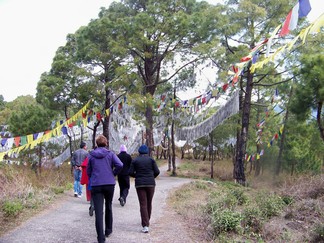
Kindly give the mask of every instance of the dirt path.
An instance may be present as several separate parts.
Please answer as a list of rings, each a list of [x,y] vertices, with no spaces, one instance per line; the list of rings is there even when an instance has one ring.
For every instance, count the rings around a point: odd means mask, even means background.
[[[127,203],[124,207],[121,207],[118,200],[119,190],[118,184],[116,184],[113,205],[114,222],[112,235],[105,242],[172,242],[176,243],[185,242],[194,242],[190,237],[186,230],[185,226],[179,217],[171,210],[167,210],[166,200],[171,190],[191,181],[189,179],[177,178],[166,176],[163,172],[166,168],[160,168],[162,173],[156,180],[157,185],[153,202],[153,209],[151,221],[150,234],[145,234],[140,232],[141,228],[140,219],[139,206],[133,180],[132,181]],[[96,242],[95,218],[88,215],[88,210],[89,204],[84,197],[80,199],[74,198],[71,192],[65,199],[24,223],[19,227],[0,238],[0,243],[45,243],[54,243],[60,242],[69,243],[76,242],[81,243]]]

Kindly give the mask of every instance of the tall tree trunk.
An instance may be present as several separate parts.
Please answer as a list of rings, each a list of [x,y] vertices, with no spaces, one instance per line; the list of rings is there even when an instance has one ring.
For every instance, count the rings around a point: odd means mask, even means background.
[[[172,175],[175,176],[176,174],[176,159],[175,146],[174,129],[175,123],[174,119],[175,115],[175,104],[173,104],[172,120],[171,127],[171,136],[172,154]],[[176,84],[175,82],[174,89],[173,98],[175,101],[176,97]]]
[[[318,127],[320,131],[320,135],[324,143],[324,128],[322,124],[321,117],[322,112],[323,102],[318,102],[317,115],[317,121]]]
[[[39,175],[41,175],[42,171],[42,143],[40,143],[39,146],[39,158],[38,167]]]
[[[184,147],[181,147],[181,159],[184,159],[185,149]]]
[[[167,154],[168,160],[168,171],[171,171],[172,165],[171,152],[171,148],[170,144],[171,146],[170,138],[171,137],[167,136],[168,146]]]
[[[96,146],[96,140],[95,142],[96,138],[96,135],[97,129],[100,124],[100,121],[96,121],[96,123],[94,124],[92,136],[92,148],[94,149]]]
[[[174,128],[174,119],[172,119],[171,130],[171,137],[172,153],[172,175],[175,176],[176,174],[176,158],[175,149]]]
[[[239,84],[240,84],[239,101],[239,117],[237,121],[238,124],[236,134],[237,138],[236,140],[235,151],[235,155],[233,161],[233,177],[235,180],[236,176],[236,171],[238,166],[237,163],[239,156],[239,152],[241,145],[241,131],[240,127],[242,126],[242,122],[243,104],[243,78],[241,77]],[[221,157],[220,152],[221,151],[217,151],[218,155],[218,156],[219,161]]]
[[[285,139],[286,131],[286,125],[288,121],[289,114],[289,110],[288,110],[292,95],[293,91],[293,87],[291,87],[289,94],[289,98],[288,103],[286,106],[286,112],[283,124],[284,124],[284,127],[281,136],[279,148],[279,152],[276,163],[275,175],[279,175],[280,171],[281,171],[282,157],[283,152],[284,148]]]
[[[103,124],[103,134],[107,139],[108,143],[107,147],[109,148],[109,127],[110,115],[110,111],[107,117],[105,114]],[[106,89],[105,96],[105,103],[104,108],[105,106],[104,113],[107,109],[109,110],[111,105],[110,92],[110,90],[108,89]]]
[[[72,160],[73,153],[72,138],[69,134],[67,134],[69,142],[70,153],[70,157]],[[67,107],[66,105],[64,108],[65,119],[66,117],[66,119],[68,118]],[[71,162],[71,175],[73,175],[73,167]]]
[[[250,116],[251,100],[253,85],[253,76],[248,67],[245,95],[243,104],[242,117],[242,125],[240,134],[240,138],[238,150],[238,156],[236,159],[234,170],[234,178],[236,182],[242,185],[245,185],[246,181],[244,169],[244,157],[246,152],[246,148],[248,132],[249,122]]]
[[[259,176],[261,171],[261,165],[259,157],[258,159],[257,157],[254,163],[255,173],[255,177]],[[257,154],[260,154],[261,149],[260,142],[262,141],[257,141],[256,144],[256,150]],[[257,115],[256,117],[258,123],[260,120],[260,109],[258,106],[257,111]],[[257,92],[258,98],[257,103],[258,103],[262,102],[260,100],[260,92],[258,88]],[[259,128],[256,129],[259,130]],[[258,135],[258,130],[257,133]],[[253,163],[252,161],[251,164]]]
[[[210,146],[211,162],[211,179],[214,179],[214,160],[213,145],[213,135],[214,134],[210,133]]]
[[[149,148],[149,154],[151,157],[151,154],[154,149],[153,129],[153,111],[151,106],[149,104],[146,108],[146,110],[145,115],[147,123],[146,130],[146,143]]]

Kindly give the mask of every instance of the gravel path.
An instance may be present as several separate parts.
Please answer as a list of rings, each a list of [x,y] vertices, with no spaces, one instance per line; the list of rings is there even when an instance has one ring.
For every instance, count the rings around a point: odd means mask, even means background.
[[[190,242],[194,242],[186,230],[185,226],[177,214],[168,208],[166,201],[170,191],[190,181],[189,179],[170,177],[163,173],[164,168],[160,168],[162,173],[156,180],[156,189],[153,201],[153,208],[151,222],[150,233],[146,234],[140,232],[141,228],[139,206],[133,180],[131,182],[131,187],[126,205],[121,207],[118,200],[119,190],[118,184],[116,184],[113,202],[113,213],[114,219],[112,235],[106,238],[106,242],[171,242],[175,243]],[[32,218],[14,230],[0,238],[0,243],[55,243],[59,242],[70,243],[91,243],[96,242],[95,217],[88,216],[88,209],[89,205],[84,196],[82,199],[73,197],[73,191],[63,200],[57,203],[38,215]]]

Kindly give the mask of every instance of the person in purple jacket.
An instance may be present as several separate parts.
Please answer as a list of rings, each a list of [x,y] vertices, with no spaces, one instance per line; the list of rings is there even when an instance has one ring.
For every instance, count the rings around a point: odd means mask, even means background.
[[[105,237],[108,237],[112,232],[113,219],[112,210],[112,201],[114,193],[115,183],[115,176],[123,169],[123,165],[119,158],[113,152],[108,150],[106,147],[108,143],[106,137],[100,134],[96,139],[97,148],[90,152],[88,156],[87,174],[90,179],[91,177],[91,196],[93,199],[95,211],[95,225],[97,234],[97,238],[99,243],[105,242]],[[103,206],[105,200],[105,231],[103,225]]]

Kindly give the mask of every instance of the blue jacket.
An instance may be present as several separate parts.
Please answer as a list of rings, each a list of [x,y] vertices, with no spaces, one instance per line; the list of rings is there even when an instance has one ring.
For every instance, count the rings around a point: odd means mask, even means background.
[[[91,186],[110,185],[115,185],[115,176],[123,169],[123,165],[119,158],[114,153],[103,147],[99,147],[89,153],[88,158],[89,158],[87,168],[87,174],[90,179],[91,177]]]

